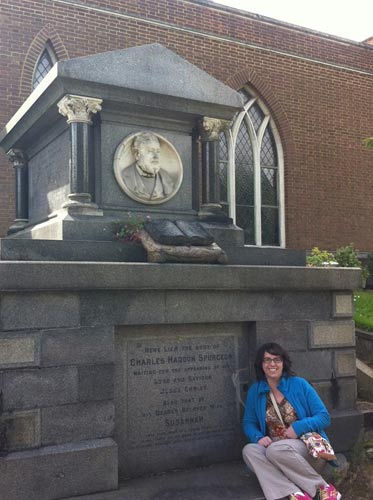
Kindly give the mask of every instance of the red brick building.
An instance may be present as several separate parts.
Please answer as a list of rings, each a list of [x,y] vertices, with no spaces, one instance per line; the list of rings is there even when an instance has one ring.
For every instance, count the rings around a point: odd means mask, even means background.
[[[222,143],[222,200],[238,224],[245,226],[248,244],[284,246],[295,249],[309,249],[315,246],[331,249],[353,242],[360,251],[373,251],[373,234],[370,217],[373,210],[373,153],[364,149],[362,138],[372,135],[373,47],[368,44],[352,42],[202,0],[2,0],[0,6],[0,42],[2,61],[0,72],[0,129],[4,126],[27,97],[50,64],[58,60],[152,43],[160,43],[218,79],[243,93],[247,105]],[[0,234],[4,235],[14,218],[14,172],[5,154],[0,152]],[[230,168],[228,187],[225,168]]]

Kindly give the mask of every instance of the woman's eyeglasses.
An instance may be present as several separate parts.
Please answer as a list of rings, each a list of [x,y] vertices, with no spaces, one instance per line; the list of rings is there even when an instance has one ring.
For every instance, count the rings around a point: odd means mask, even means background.
[[[275,364],[281,364],[283,361],[281,357],[269,358],[265,357],[264,359],[263,357],[263,363],[268,364],[274,363]]]

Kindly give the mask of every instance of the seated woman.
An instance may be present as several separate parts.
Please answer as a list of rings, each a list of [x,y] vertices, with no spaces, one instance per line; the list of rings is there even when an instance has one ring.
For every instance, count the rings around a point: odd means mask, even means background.
[[[256,355],[255,368],[257,381],[251,386],[248,394],[243,422],[243,429],[250,442],[243,448],[243,457],[246,464],[256,475],[267,500],[274,500],[286,498],[293,500],[339,500],[341,496],[334,486],[326,482],[314,468],[321,459],[312,458],[303,441],[298,438],[306,432],[315,431],[327,440],[324,430],[330,423],[329,413],[317,393],[305,379],[295,376],[288,353],[277,343],[268,343],[260,347]],[[277,403],[277,409],[271,399],[271,392]]]

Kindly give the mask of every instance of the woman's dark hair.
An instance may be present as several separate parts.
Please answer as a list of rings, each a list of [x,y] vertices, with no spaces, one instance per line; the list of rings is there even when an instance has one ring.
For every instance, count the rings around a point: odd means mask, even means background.
[[[277,356],[281,357],[283,362],[283,372],[289,376],[294,376],[295,372],[291,368],[292,363],[290,359],[289,354],[278,344],[273,342],[264,344],[258,349],[254,365],[255,368],[256,378],[259,381],[265,379],[265,374],[262,367],[263,360],[265,352]]]

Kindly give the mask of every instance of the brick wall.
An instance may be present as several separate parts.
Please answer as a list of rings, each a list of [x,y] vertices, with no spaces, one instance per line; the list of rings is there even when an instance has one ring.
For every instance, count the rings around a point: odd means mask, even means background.
[[[2,0],[0,6],[0,48],[2,59],[0,70],[0,128],[6,123],[30,92],[33,69],[46,41],[51,41],[59,59],[64,59],[155,42],[161,43],[207,72],[235,88],[248,82],[255,87],[272,113],[280,132],[285,154],[286,237],[287,247],[301,249],[316,245],[331,249],[352,242],[362,251],[373,251],[373,233],[370,229],[370,215],[373,209],[373,152],[365,151],[360,140],[372,134],[373,47],[327,36],[220,6],[207,1],[162,0]],[[2,151],[0,161],[0,234],[4,234],[14,217],[13,186],[13,171]]]

